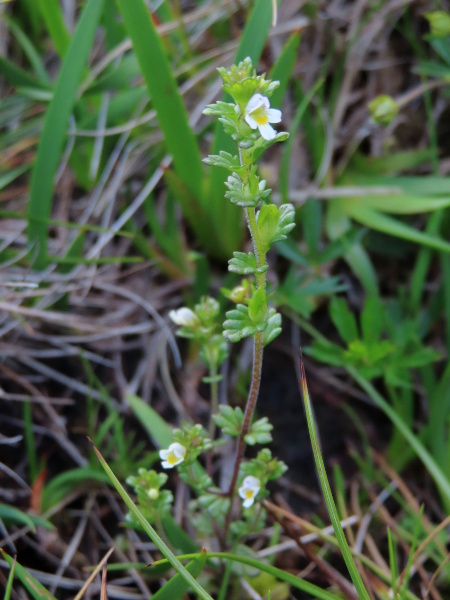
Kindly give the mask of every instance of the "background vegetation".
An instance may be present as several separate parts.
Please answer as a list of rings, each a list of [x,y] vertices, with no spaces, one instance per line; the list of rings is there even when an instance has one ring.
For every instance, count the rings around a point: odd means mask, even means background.
[[[283,315],[283,333],[266,354],[258,414],[273,421],[274,449],[290,468],[265,504],[271,525],[221,561],[212,558],[218,541],[193,539],[192,524],[186,521],[187,489],[179,478],[170,477],[176,511],[164,534],[177,555],[197,552],[203,543],[210,555],[191,560],[188,570],[214,598],[357,598],[338,550],[316,478],[296,373],[301,344],[325,462],[341,519],[365,585],[371,598],[447,598],[450,592],[448,550],[450,495],[450,213],[449,144],[450,18],[445,0],[281,0],[275,25],[269,0],[245,1],[15,0],[0,4],[0,488],[0,584],[7,598],[98,597],[127,599],[188,597],[187,584],[165,566],[145,568],[160,556],[153,539],[124,525],[126,509],[87,438],[91,438],[121,484],[140,467],[151,468],[167,441],[167,432],[184,420],[205,423],[209,414],[209,392],[202,382],[205,372],[194,346],[175,339],[167,314],[182,305],[193,306],[205,294],[218,295],[224,312],[231,307],[220,291],[240,283],[226,271],[232,252],[250,248],[239,209],[224,199],[226,171],[205,167],[201,158],[229,148],[222,130],[201,112],[221,95],[217,70],[250,56],[259,70],[282,82],[270,103],[283,111],[283,129],[290,132],[289,140],[266,153],[260,168],[277,201],[296,205],[296,229],[269,253],[271,301]],[[219,399],[233,406],[244,405],[250,373],[249,345],[236,344],[222,370]],[[230,468],[226,450],[216,461],[217,476],[226,478]],[[110,550],[107,575],[88,576]]]

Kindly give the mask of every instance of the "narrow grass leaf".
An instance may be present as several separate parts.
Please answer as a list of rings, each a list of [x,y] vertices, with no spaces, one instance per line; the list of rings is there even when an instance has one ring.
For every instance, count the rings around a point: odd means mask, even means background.
[[[281,52],[269,74],[270,79],[281,82],[279,86],[272,95],[270,101],[272,106],[276,108],[282,105],[283,100],[285,96],[288,85],[292,77],[292,72],[298,58],[298,50],[300,43],[300,33],[294,33],[285,44],[281,51]]]
[[[450,205],[450,198],[442,198],[429,196],[427,197],[422,197],[412,194],[405,194],[401,193],[397,195],[367,195],[362,193],[360,198],[352,198],[351,203],[358,203],[363,207],[367,207],[382,212],[396,214],[415,214],[434,211],[446,208]]]
[[[66,27],[63,16],[61,3],[57,0],[35,0],[36,4],[39,8],[41,14],[51,37],[56,50],[61,59],[64,57],[68,49],[70,42],[70,35]]]
[[[284,145],[280,166],[280,173],[279,177],[280,185],[280,192],[283,204],[289,202],[289,175],[291,156],[294,147],[295,135],[309,105],[313,98],[324,83],[324,79],[319,79],[304,97],[299,105],[292,121],[292,124],[289,132],[290,136]]]
[[[7,186],[18,177],[27,171],[30,167],[27,163],[20,166],[12,169],[10,169],[4,173],[0,175],[0,190],[4,189]]]
[[[44,66],[40,55],[29,38],[15,22],[14,20],[7,18],[6,21],[11,32],[16,38],[36,75],[42,84],[51,87],[51,81]]]
[[[35,526],[37,525],[46,529],[52,529],[54,528],[50,521],[36,515],[30,515],[13,506],[2,504],[0,504],[0,518],[6,522],[11,522],[26,526],[33,532],[35,532]]]
[[[202,191],[203,167],[198,146],[193,132],[189,125],[187,112],[180,94],[168,60],[163,48],[160,38],[153,23],[148,9],[143,0],[135,0],[131,3],[127,0],[117,0],[128,33],[132,42],[135,53],[157,114],[159,123],[164,134],[166,145],[173,158],[174,165],[176,170],[183,181],[197,198],[202,198]]]
[[[114,474],[97,448],[93,446],[94,451],[105,471],[108,475],[115,488],[139,524],[152,541],[174,568],[184,579],[192,589],[201,598],[205,600],[213,600],[212,598],[185,568],[170,549],[160,537],[139,510]]]
[[[26,71],[4,58],[0,56],[0,73],[6,81],[14,86],[19,87],[42,89],[49,89],[45,86],[38,79],[31,75]]]
[[[352,202],[348,207],[348,213],[358,222],[368,227],[389,235],[392,235],[407,240],[411,242],[421,244],[439,250],[446,252],[450,252],[450,243],[438,237],[419,231],[412,227],[404,223],[370,208]]]
[[[28,210],[28,238],[30,243],[37,244],[37,251],[35,265],[37,269],[45,267],[47,260],[47,250],[48,220],[50,216],[54,180],[63,145],[68,124],[68,119],[74,105],[78,86],[92,46],[103,5],[103,0],[88,0],[83,9],[69,48],[63,61],[56,85],[53,97],[46,114],[31,180]]]
[[[307,420],[315,462],[325,501],[327,508],[338,543],[351,578],[356,588],[358,595],[361,600],[370,600],[370,597],[365,587],[357,568],[342,527],[332,494],[321,453],[320,446],[310,399],[307,384],[303,361],[304,360],[300,359],[301,380],[302,392]]]
[[[375,403],[386,415],[409,443],[419,458],[420,458],[438,487],[447,506],[450,507],[450,479],[439,466],[422,442],[404,422],[398,414],[384,398],[377,391],[370,382],[365,379],[353,366],[347,366],[346,370]]]
[[[126,399],[130,405],[130,406],[142,425],[147,431],[152,439],[159,448],[167,448],[173,441],[172,427],[166,423],[158,413],[141,399],[137,396],[133,394],[127,394]]]
[[[185,579],[181,575],[177,573],[174,577],[167,582],[158,592],[152,596],[152,600],[178,600],[188,591],[189,586]],[[205,551],[200,554],[200,556],[192,561],[186,566],[186,570],[194,577],[197,578],[202,571],[206,560],[206,553]]]
[[[392,535],[390,528],[388,526],[387,531],[388,544],[389,558],[391,581],[392,592],[395,598],[396,594],[398,574],[397,558],[396,547],[395,541]]]
[[[16,557],[14,557],[13,562],[11,566],[7,582],[4,596],[4,600],[10,600],[11,596],[13,582],[16,563]]]
[[[337,600],[336,595],[329,592],[286,571],[265,563],[260,560],[237,554],[224,552],[207,552],[207,558],[217,558],[246,565],[268,574],[279,580],[287,583],[295,588],[308,594],[313,598],[319,600]],[[182,560],[195,558],[198,554],[181,555],[178,559]],[[154,563],[155,566],[166,562],[161,560]]]
[[[15,571],[15,575],[26,589],[30,595],[34,600],[56,600],[56,598],[46,590],[42,584],[37,580],[23,567],[18,563],[2,549],[0,549],[1,556],[8,564],[12,568],[14,564]]]

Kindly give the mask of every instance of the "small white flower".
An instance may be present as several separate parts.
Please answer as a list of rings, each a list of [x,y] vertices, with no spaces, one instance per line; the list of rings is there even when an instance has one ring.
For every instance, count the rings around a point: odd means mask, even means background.
[[[175,442],[170,445],[168,449],[160,450],[159,454],[162,461],[162,467],[165,469],[173,468],[175,466],[179,464],[184,460],[186,453],[186,448],[182,445],[176,442]]]
[[[148,497],[152,500],[156,500],[159,496],[159,492],[158,488],[150,488],[147,493]]]
[[[243,481],[242,485],[238,491],[240,497],[244,500],[243,507],[247,508],[253,505],[255,498],[260,490],[261,484],[259,479],[253,476],[247,476]]]
[[[186,307],[182,307],[177,310],[173,310],[169,312],[169,317],[176,325],[188,327],[194,327],[199,324],[199,320],[196,314],[190,309]]]
[[[271,109],[269,99],[261,94],[254,94],[247,103],[245,110],[245,120],[252,129],[258,129],[262,137],[267,140],[271,140],[275,138],[276,132],[270,123],[280,123],[282,116],[281,111],[277,109]]]

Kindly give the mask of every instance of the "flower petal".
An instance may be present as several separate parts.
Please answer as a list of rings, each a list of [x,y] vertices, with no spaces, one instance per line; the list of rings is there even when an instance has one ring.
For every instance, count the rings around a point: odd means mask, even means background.
[[[272,126],[268,123],[267,123],[263,125],[259,125],[258,129],[262,137],[267,140],[271,140],[275,138],[276,134],[276,132]]]
[[[281,122],[282,118],[282,114],[280,110],[276,109],[269,109],[267,112],[269,123],[277,123]]]
[[[267,110],[270,106],[269,99],[264,96],[260,94],[254,94],[250,99],[247,104],[245,110],[245,114],[248,114],[261,107],[265,107]]]
[[[245,120],[247,123],[251,128],[252,129],[256,129],[258,126],[257,122],[253,119],[251,115],[246,115],[245,118]]]

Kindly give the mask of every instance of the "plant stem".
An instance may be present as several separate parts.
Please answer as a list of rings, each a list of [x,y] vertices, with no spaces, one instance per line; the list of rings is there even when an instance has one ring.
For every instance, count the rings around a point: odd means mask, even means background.
[[[254,337],[253,367],[251,385],[246,405],[242,427],[238,440],[235,463],[228,493],[231,500],[229,510],[227,514],[224,529],[224,538],[226,539],[230,523],[232,511],[232,500],[239,472],[240,465],[244,454],[245,446],[245,437],[249,431],[259,393],[261,377],[263,357],[263,348],[264,336],[262,332],[257,332]]]
[[[224,529],[224,540],[226,541],[231,520],[234,494],[240,467],[243,457],[245,449],[245,437],[250,429],[259,393],[261,378],[263,357],[264,341],[264,336],[263,332],[257,332],[254,336],[252,378],[241,430],[238,440],[234,468],[228,492],[230,499],[230,506],[225,520]],[[259,230],[256,217],[256,212],[254,207],[250,207],[245,209],[246,218],[253,244],[257,265],[259,267],[266,265],[266,252],[261,241]],[[251,167],[253,159],[250,153],[244,149],[239,149],[239,154],[241,163],[245,168],[242,178],[245,185],[248,181]],[[256,273],[256,287],[265,289],[266,285],[266,273]]]

